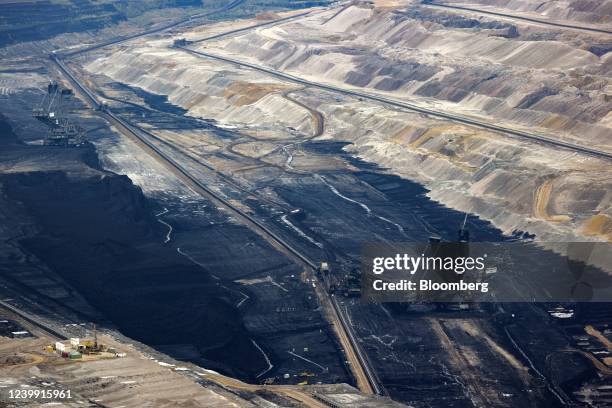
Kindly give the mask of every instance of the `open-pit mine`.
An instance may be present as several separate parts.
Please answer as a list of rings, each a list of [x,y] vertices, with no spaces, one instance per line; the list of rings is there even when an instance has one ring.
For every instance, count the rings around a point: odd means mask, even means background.
[[[105,0],[0,1],[0,406],[141,407],[600,407],[612,405],[612,55],[612,0],[397,0],[215,0],[127,1]],[[398,251],[418,242],[434,253],[446,243],[460,244],[452,256],[465,255],[480,242],[495,248],[481,259],[486,299],[436,302],[430,299],[381,301],[368,298],[364,246],[375,244]],[[428,287],[463,287],[436,283]]]

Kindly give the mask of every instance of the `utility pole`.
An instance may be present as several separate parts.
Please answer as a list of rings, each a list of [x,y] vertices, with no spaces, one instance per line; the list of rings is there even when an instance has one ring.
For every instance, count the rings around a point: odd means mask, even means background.
[[[94,349],[97,350],[98,350],[98,343],[97,332],[97,328],[95,323],[93,323],[94,339]]]

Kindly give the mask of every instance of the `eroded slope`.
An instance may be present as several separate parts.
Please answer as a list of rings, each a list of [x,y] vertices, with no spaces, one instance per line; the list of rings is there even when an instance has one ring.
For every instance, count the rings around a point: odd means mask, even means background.
[[[430,188],[432,197],[452,207],[482,215],[506,232],[529,231],[544,240],[610,239],[612,170],[606,161],[465,126],[397,110],[343,95],[307,89],[261,73],[170,49],[171,40],[154,40],[126,46],[84,62],[87,72],[98,74],[100,83],[123,82],[168,97],[169,101],[188,110],[189,115],[214,119],[227,126],[239,126],[256,135],[268,137],[270,145],[263,150],[274,151],[275,140],[313,134],[310,107],[325,117],[325,132],[319,137],[351,142],[347,149],[360,157],[383,166],[407,178],[420,181]],[[249,31],[193,46],[206,52],[245,60],[315,81],[387,95],[432,108],[477,117],[498,124],[538,132],[554,138],[610,151],[610,53],[594,51],[594,47],[607,39],[574,32],[553,31],[539,27],[472,16],[466,17],[404,4],[392,7],[351,3],[282,24]],[[207,32],[200,30],[180,35],[193,39],[205,37]]]

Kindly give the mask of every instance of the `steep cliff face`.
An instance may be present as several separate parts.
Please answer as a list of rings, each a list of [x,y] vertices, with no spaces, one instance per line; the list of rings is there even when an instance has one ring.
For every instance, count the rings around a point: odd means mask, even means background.
[[[393,110],[370,102],[314,90],[305,90],[262,74],[167,48],[168,40],[156,40],[133,48],[117,50],[85,63],[86,70],[169,97],[169,101],[188,110],[189,115],[209,118],[275,139],[291,137],[294,129],[308,135],[312,124],[308,110],[285,97],[290,95],[323,115],[326,128],[322,138],[351,142],[347,151],[409,179],[419,181],[431,190],[430,196],[451,207],[483,216],[508,234],[525,230],[543,240],[609,239],[611,230],[606,218],[612,216],[612,175],[609,163],[567,151],[416,114]],[[599,41],[584,34],[543,31],[532,26],[519,27],[517,35],[508,35],[512,23],[471,16],[453,15],[424,8],[382,7],[355,3],[274,27],[263,28],[205,44],[205,51],[255,63],[323,83],[360,88],[435,109],[484,118],[493,123],[546,134],[550,137],[611,151],[610,103],[609,53],[598,55],[587,50],[589,44]],[[186,37],[201,38],[203,33],[186,33]]]
[[[152,228],[155,224],[145,199],[140,190],[125,176],[102,173],[81,177],[59,171],[51,172],[18,173],[3,177],[4,190],[9,196],[16,197],[26,205],[27,209],[38,221],[41,228],[56,236],[67,237],[76,242],[89,243],[111,241],[126,242],[153,238],[156,231]]]
[[[228,354],[227,349],[232,349],[233,358],[222,362],[224,368],[235,375],[248,378],[261,370],[265,363],[248,338],[239,313],[227,300],[227,295],[211,278],[208,272],[178,254],[175,248],[163,245],[163,228],[152,215],[150,205],[140,189],[127,177],[82,166],[79,171],[10,171],[0,175],[0,188],[4,198],[18,205],[33,221],[34,230],[19,242],[68,282],[93,306],[125,334],[153,346],[162,345],[190,344],[214,361],[210,351]],[[234,372],[232,366],[246,368]]]

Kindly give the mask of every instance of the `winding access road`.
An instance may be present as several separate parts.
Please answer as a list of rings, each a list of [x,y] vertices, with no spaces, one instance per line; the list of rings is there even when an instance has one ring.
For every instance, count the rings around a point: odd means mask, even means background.
[[[185,46],[174,47],[196,56],[215,60],[265,73],[283,80],[318,89],[373,101],[442,119],[477,127],[515,137],[569,150],[601,159],[612,160],[612,153],[558,140],[542,135],[522,131],[489,123],[469,117],[422,107],[411,103],[383,96],[321,83],[315,82],[263,66],[206,52],[193,50]]]
[[[70,81],[87,102],[112,124],[128,137],[138,143],[143,149],[165,165],[185,183],[199,193],[229,209],[261,236],[292,259],[312,270],[317,268],[315,263],[265,225],[229,202],[203,184],[157,146],[147,136],[147,131],[126,121],[101,104],[95,94],[77,79],[59,56],[74,56],[90,51],[170,29],[193,19],[193,17],[133,35],[117,38],[92,46],[78,50],[55,54],[50,57],[57,65],[63,76]],[[186,47],[176,48],[197,56],[212,59],[262,72],[284,80],[315,88],[373,101],[431,116],[482,128],[533,141],[567,149],[599,158],[612,160],[612,153],[560,141],[544,136],[520,131],[484,122],[464,116],[428,109],[406,102],[350,89],[317,83],[276,70],[221,56],[194,50]],[[318,285],[317,292],[327,311],[346,354],[360,389],[366,393],[382,394],[384,391],[380,385],[366,355],[362,351],[356,339],[350,324],[333,296],[330,296]],[[203,38],[199,42],[215,39],[263,26],[267,26],[310,14],[310,12],[285,18]],[[245,0],[235,0],[220,9],[196,16],[202,17],[231,9],[241,4]],[[537,23],[550,24],[536,19]],[[507,17],[526,19],[514,16]]]
[[[179,163],[164,152],[147,137],[148,131],[128,122],[114,113],[108,108],[100,103],[96,95],[72,73],[61,58],[53,54],[49,57],[57,66],[62,75],[66,78],[93,109],[125,135],[136,143],[146,152],[165,166],[182,181],[196,192],[231,211],[249,228],[291,259],[309,270],[313,275],[317,268],[317,264],[261,222],[216,193],[201,182]],[[384,395],[385,393],[366,355],[361,349],[352,328],[334,298],[325,291],[318,284],[316,292],[343,348],[359,389],[366,394]]]
[[[291,90],[283,93],[283,97],[289,101],[299,106],[308,111],[312,119],[311,119],[313,131],[312,135],[305,140],[310,140],[317,137],[321,136],[324,132],[325,128],[325,121],[324,117],[320,112],[313,108],[296,99],[289,95],[295,91]]]

